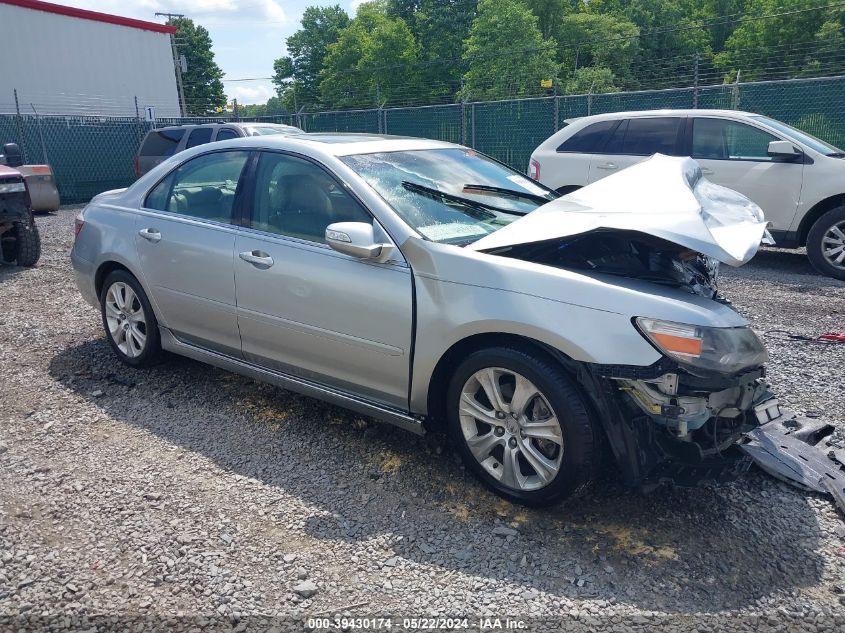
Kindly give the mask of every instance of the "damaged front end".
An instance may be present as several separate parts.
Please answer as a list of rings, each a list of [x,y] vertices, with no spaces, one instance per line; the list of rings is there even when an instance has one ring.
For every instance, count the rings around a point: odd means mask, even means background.
[[[819,448],[833,428],[783,411],[765,379],[766,350],[749,326],[711,327],[635,315],[632,326],[662,355],[651,367],[577,363],[558,356],[577,375],[600,419],[626,482],[648,488],[667,481],[682,485],[730,481],[745,472],[753,461],[770,474],[813,490],[829,493],[845,511],[845,447]],[[761,243],[772,243],[761,208],[740,194],[706,181],[694,160],[657,156],[552,202],[469,246],[475,250],[576,272],[604,284],[616,285],[615,278],[626,278],[670,288],[699,297],[725,304],[717,289],[719,265],[740,266],[754,257]],[[637,290],[648,293],[648,286],[637,284]],[[696,320],[707,323],[706,315]]]

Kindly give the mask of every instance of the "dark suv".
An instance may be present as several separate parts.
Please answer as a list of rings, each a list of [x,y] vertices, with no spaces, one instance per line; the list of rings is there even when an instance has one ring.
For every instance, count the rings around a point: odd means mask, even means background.
[[[233,122],[221,123],[168,126],[149,131],[140,146],[134,165],[135,174],[138,178],[169,157],[186,149],[211,142],[242,137],[280,134],[284,135],[301,134],[302,130],[293,126],[269,123],[249,122]]]

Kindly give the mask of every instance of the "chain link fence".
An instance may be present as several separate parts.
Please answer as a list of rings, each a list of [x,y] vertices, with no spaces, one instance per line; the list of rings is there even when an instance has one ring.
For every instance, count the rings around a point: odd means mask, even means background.
[[[525,99],[426,106],[305,113],[258,118],[262,121],[294,125],[308,132],[347,132],[380,133],[437,139],[467,145],[492,156],[518,170],[525,170],[532,150],[566,123],[567,119],[602,113],[635,110],[694,108],[737,109],[764,114],[791,124],[839,147],[845,146],[845,76],[588,95],[551,96]],[[0,143],[18,142],[28,163],[50,163],[64,204],[85,202],[103,190],[128,186],[134,181],[133,162],[142,138],[154,125],[134,117],[0,115]],[[157,120],[154,127],[217,121],[221,119],[178,118]]]

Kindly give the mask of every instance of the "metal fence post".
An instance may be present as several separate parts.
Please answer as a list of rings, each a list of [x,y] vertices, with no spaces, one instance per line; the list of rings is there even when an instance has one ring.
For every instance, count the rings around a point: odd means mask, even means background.
[[[27,163],[26,154],[26,146],[23,134],[23,123],[19,103],[18,94],[16,89],[13,89],[16,112],[16,126],[18,135],[19,145],[24,163]]]
[[[460,133],[461,145],[467,145],[466,115],[466,102],[464,88],[464,81],[461,77],[460,84],[460,128],[459,126]]]
[[[475,103],[471,103],[471,143],[470,147],[475,148],[476,146],[476,137],[475,114]]]
[[[700,57],[698,53],[696,53],[694,63],[694,79],[693,102],[693,109],[697,109],[699,101],[699,73]]]
[[[45,164],[49,164],[44,135],[40,116],[35,107],[33,103],[30,103],[32,109],[35,114],[36,118],[36,123],[38,130],[41,144],[42,154],[42,162]]]
[[[553,81],[553,94],[554,106],[553,110],[554,114],[553,130],[557,132],[559,128],[559,108],[558,87],[558,83],[556,77]]]
[[[381,107],[378,109],[381,111],[382,121],[382,134],[388,134],[387,118],[388,110]]]
[[[592,100],[593,96],[592,91],[592,86],[587,96],[587,116],[591,116],[592,104]]]

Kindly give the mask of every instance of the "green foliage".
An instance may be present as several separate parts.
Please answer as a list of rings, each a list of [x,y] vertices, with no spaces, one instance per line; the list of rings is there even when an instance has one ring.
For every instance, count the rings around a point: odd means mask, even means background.
[[[561,21],[568,15],[577,11],[579,3],[575,0],[524,0],[526,4],[538,19],[538,26],[543,37],[547,39],[556,36],[556,30]]]
[[[725,75],[726,82],[734,80],[740,71],[742,80],[752,80],[788,76],[815,75],[837,71],[841,66],[837,63],[831,63],[831,59],[839,60],[836,51],[841,51],[845,39],[843,35],[843,8],[833,9],[795,13],[762,20],[748,20],[737,27],[726,41],[725,50],[716,56],[715,64]],[[825,6],[826,2],[802,0],[750,0],[747,11],[755,16],[792,11],[813,6]]]
[[[611,75],[632,81],[631,75],[631,64],[639,53],[639,28],[628,20],[607,14],[577,13],[565,17],[556,28],[555,35],[558,46],[558,58],[562,68],[562,75],[567,77],[578,70],[585,70],[589,67],[594,66],[611,71]]]
[[[712,56],[709,34],[706,29],[694,28],[698,2],[694,0],[591,0],[587,6],[590,13],[607,14],[629,21],[638,27],[644,36],[639,39],[639,52],[632,61],[632,67],[635,71],[636,81],[628,82],[627,88],[647,87],[656,81],[675,76],[684,84],[691,83],[693,60],[697,54],[706,64]]]
[[[341,32],[350,24],[350,19],[346,12],[338,5],[326,7],[309,7],[305,9],[301,23],[301,28],[286,40],[288,55],[275,60],[273,82],[279,95],[289,109],[293,110],[304,105],[308,107],[320,105],[319,92],[320,73],[323,68],[329,45],[337,41]]]
[[[496,99],[503,95],[520,96],[537,94],[541,81],[556,78],[555,41],[544,39],[538,27],[537,17],[519,0],[480,0],[478,4],[478,15],[471,26],[469,38],[465,41],[464,56],[468,68],[464,75],[464,86],[461,96],[469,100]],[[510,51],[506,56],[501,51]]]
[[[408,25],[401,19],[390,17],[383,2],[368,2],[359,7],[356,17],[340,34],[338,41],[329,45],[321,76],[320,88],[321,98],[335,107],[371,107],[401,98],[406,91],[413,91],[418,84],[418,74],[414,66],[418,61],[418,46]]]
[[[214,60],[211,39],[208,30],[187,18],[171,18],[167,23],[178,28],[175,35],[179,53],[185,56],[188,70],[182,74],[182,79],[185,98],[186,114],[190,116],[205,116],[212,115],[218,107],[223,107],[227,104],[222,82],[223,73]]]
[[[581,95],[590,93],[595,94],[615,92],[619,91],[614,74],[609,68],[598,66],[577,68],[564,85],[564,92],[568,94]]]

